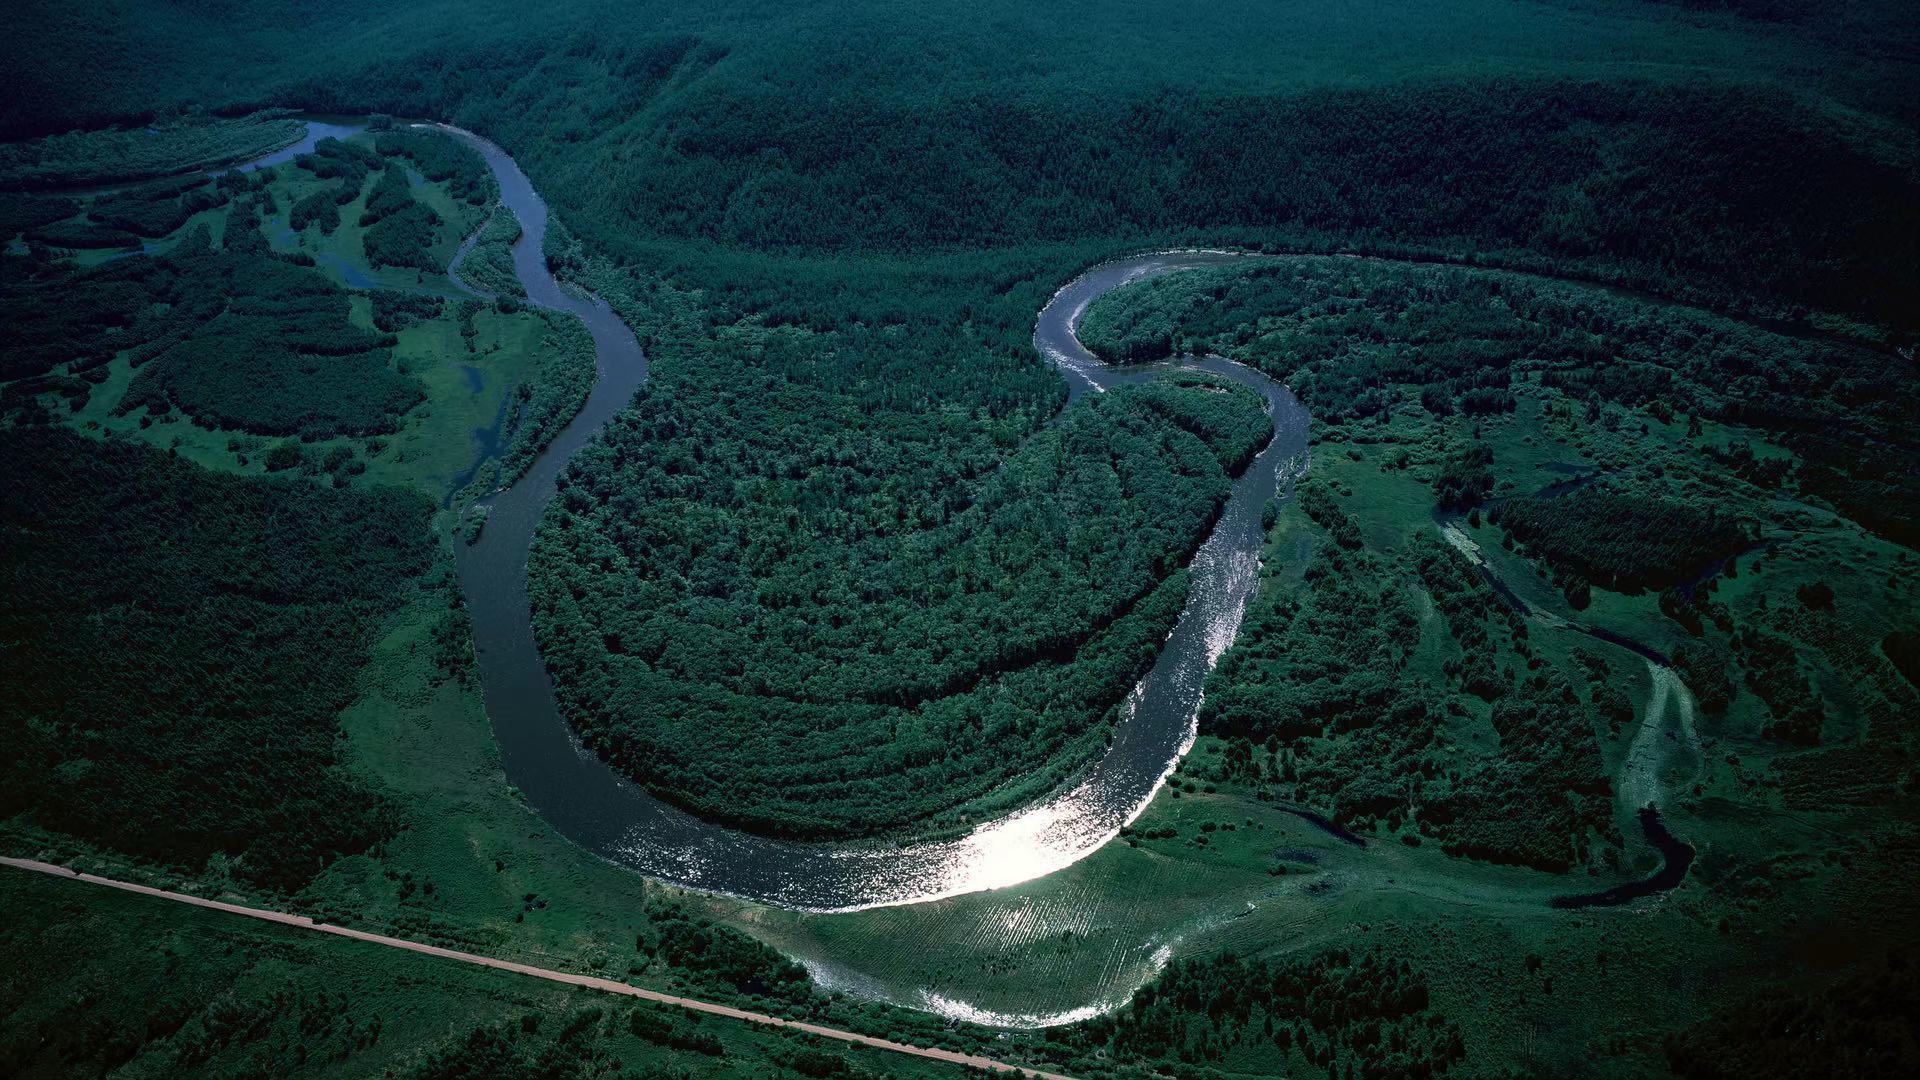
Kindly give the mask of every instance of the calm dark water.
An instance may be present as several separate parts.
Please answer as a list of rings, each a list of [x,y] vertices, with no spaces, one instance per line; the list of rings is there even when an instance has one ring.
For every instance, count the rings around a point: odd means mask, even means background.
[[[1568,909],[1619,906],[1641,898],[1673,890],[1684,881],[1696,856],[1695,848],[1671,834],[1654,807],[1645,807],[1639,810],[1639,818],[1645,838],[1662,855],[1663,863],[1660,869],[1645,879],[1624,883],[1597,892],[1554,897],[1551,902],[1552,907]]]

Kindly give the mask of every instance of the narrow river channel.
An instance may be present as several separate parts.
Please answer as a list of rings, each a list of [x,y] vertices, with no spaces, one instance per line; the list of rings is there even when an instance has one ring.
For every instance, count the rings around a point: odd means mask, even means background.
[[[802,910],[841,911],[914,903],[1017,884],[1066,868],[1107,842],[1144,809],[1193,740],[1205,676],[1232,643],[1259,577],[1262,508],[1305,469],[1310,416],[1288,388],[1260,372],[1216,356],[1121,369],[1108,366],[1082,346],[1074,331],[1088,304],[1113,288],[1166,273],[1246,262],[1256,256],[1222,250],[1148,253],[1097,265],[1064,286],[1038,314],[1032,343],[1069,381],[1069,403],[1087,393],[1161,377],[1171,370],[1205,371],[1261,394],[1274,421],[1273,437],[1240,477],[1211,532],[1194,556],[1187,602],[1153,667],[1136,686],[1106,753],[1060,791],[958,838],[916,843],[804,843],[761,837],[704,821],[662,801],[618,774],[580,744],[562,717],[532,632],[527,584],[528,557],[538,525],[566,463],[645,384],[648,360],[634,335],[603,300],[560,285],[544,262],[547,208],[514,159],[479,135],[443,124],[418,124],[458,138],[481,154],[498,180],[501,200],[520,220],[524,235],[512,249],[515,271],[531,303],[577,315],[592,333],[599,376],[587,402],[516,483],[486,499],[490,517],[479,542],[459,546],[455,558],[472,617],[484,702],[502,752],[506,778],[545,821],[576,843],[620,865],[673,884]],[[312,118],[301,142],[240,168],[278,165],[327,136],[344,138],[365,127],[365,120]],[[1617,903],[1610,895],[1561,902]]]
[[[494,496],[482,539],[458,553],[459,572],[472,614],[483,692],[510,781],[559,832],[610,860],[671,883],[806,910],[846,910],[917,902],[1019,883],[1064,868],[1101,846],[1142,810],[1191,741],[1204,677],[1232,641],[1258,578],[1261,508],[1280,490],[1286,471],[1304,461],[1308,416],[1290,392],[1264,375],[1215,357],[1183,366],[1224,376],[1263,395],[1275,419],[1275,435],[1239,479],[1214,529],[1195,556],[1187,605],[1155,664],[1138,685],[1107,753],[1062,791],[959,838],[919,843],[800,843],[762,837],[706,822],[662,801],[616,773],[579,744],[557,709],[551,683],[532,636],[526,580],[528,556],[539,520],[566,460],[630,399],[645,377],[646,359],[630,331],[602,301],[571,296],[549,275],[540,252],[547,211],[523,173],[499,147],[468,133],[447,129],[482,152],[500,180],[502,198],[526,230],[515,250],[515,267],[532,302],[572,312],[586,321],[598,348],[600,377],[585,407],[517,483]],[[1073,324],[1091,298],[1130,280],[1235,258],[1207,254],[1141,257],[1098,266],[1064,288],[1040,314],[1033,341],[1068,378],[1072,396],[1159,376],[1165,368],[1115,371],[1091,356],[1073,336]]]

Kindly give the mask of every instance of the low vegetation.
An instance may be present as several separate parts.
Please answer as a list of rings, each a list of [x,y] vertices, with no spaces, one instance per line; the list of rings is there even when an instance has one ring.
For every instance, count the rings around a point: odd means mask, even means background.
[[[189,115],[172,116],[156,123],[124,128],[79,130],[18,143],[0,144],[0,188],[33,190],[143,180],[208,169],[255,158],[298,141],[303,127],[299,122],[270,112],[230,118]]]

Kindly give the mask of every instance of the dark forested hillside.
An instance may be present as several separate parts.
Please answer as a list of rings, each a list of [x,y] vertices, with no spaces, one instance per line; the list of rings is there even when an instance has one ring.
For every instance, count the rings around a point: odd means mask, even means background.
[[[399,489],[329,491],[309,482],[244,479],[203,471],[155,450],[40,426],[0,431],[0,455],[11,472],[8,497],[0,502],[0,578],[5,594],[0,707],[1,815],[30,812],[35,822],[137,855],[197,868],[216,853],[233,858],[237,878],[293,890],[339,854],[363,850],[391,833],[393,807],[338,765],[336,715],[356,694],[355,677],[383,617],[398,606],[429,560],[425,500]]]
[[[195,39],[213,13],[189,6],[134,4],[123,19],[104,16],[77,37],[52,6],[28,20],[12,47],[138,49],[153,66],[63,94],[31,77],[0,126],[18,135],[84,122],[140,119],[188,101],[231,107],[259,102],[452,118],[496,137],[516,152],[579,234],[604,250],[637,255],[659,240],[870,254],[1124,238],[1197,238],[1435,249],[1518,263],[1550,262],[1724,303],[1786,311],[1801,303],[1908,325],[1920,304],[1920,237],[1910,63],[1886,48],[1893,14],[1861,3],[1851,29],[1813,41],[1791,25],[1675,17],[1672,7],[1613,5],[1602,19],[1560,5],[1488,2],[1475,16],[1409,0],[1396,16],[1369,21],[1342,5],[1286,4],[1183,19],[1154,6],[1102,3],[1068,12],[1006,1],[977,19],[946,8],[912,12],[846,4],[824,19],[754,2],[695,9],[570,3],[541,21],[503,3],[331,9],[281,36],[267,17],[248,24],[258,60],[237,70]],[[1272,18],[1293,27],[1287,34],[1239,34],[1228,28]],[[1016,60],[1040,40],[1065,50],[1054,64]],[[335,48],[308,49],[311,33],[334,34]],[[1499,61],[1460,62],[1493,43]],[[1617,63],[1637,50],[1653,63]]]
[[[735,98],[712,88],[662,118],[663,131],[642,145],[608,145],[559,176],[585,237],[616,249],[643,235],[760,247],[892,252],[1078,240],[1093,236],[1294,237],[1315,244],[1416,244],[1527,263],[1548,259],[1682,293],[1738,304],[1762,296],[1904,322],[1920,300],[1908,267],[1920,251],[1912,147],[1854,142],[1825,115],[1777,91],[1505,81],[1408,89],[1327,91],[1296,98],[1156,98],[1125,102],[963,100],[934,112],[878,97],[849,101],[828,91]],[[1694,199],[1702,189],[1716,192],[1717,212],[1702,216]],[[1795,197],[1803,184],[1823,192],[1819,201]]]

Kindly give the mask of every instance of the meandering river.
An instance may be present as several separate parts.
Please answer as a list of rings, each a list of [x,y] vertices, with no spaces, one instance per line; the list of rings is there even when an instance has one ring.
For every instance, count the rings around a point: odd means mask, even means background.
[[[512,249],[515,271],[530,303],[579,316],[595,342],[598,378],[585,405],[514,484],[488,498],[489,520],[479,542],[458,548],[456,561],[473,622],[482,691],[509,781],[540,816],[565,836],[609,860],[669,883],[803,910],[840,911],[913,903],[1020,883],[1060,870],[1097,850],[1142,811],[1192,742],[1205,676],[1233,641],[1258,580],[1262,509],[1305,467],[1309,416],[1289,389],[1266,375],[1219,357],[1120,369],[1104,364],[1080,343],[1074,330],[1088,305],[1101,294],[1145,277],[1245,261],[1255,256],[1223,251],[1153,253],[1097,265],[1063,287],[1038,314],[1032,343],[1069,381],[1069,401],[1125,383],[1148,381],[1175,369],[1210,372],[1261,394],[1273,419],[1273,437],[1239,478],[1210,533],[1194,555],[1187,603],[1153,666],[1134,688],[1107,752],[1066,786],[1036,803],[957,838],[915,843],[800,843],[753,835],[695,818],[619,775],[579,743],[561,715],[531,628],[526,568],[536,529],[567,462],[643,386],[647,357],[631,331],[602,299],[565,287],[550,274],[543,253],[548,210],[526,175],[503,149],[476,134],[442,124],[420,124],[456,137],[480,152],[498,180],[501,200],[519,218],[524,234]],[[366,125],[341,118],[313,118],[302,141],[241,168],[278,165],[327,136],[346,137]]]
[[[520,169],[500,148],[470,133],[445,128],[480,151],[498,176],[503,200],[526,230],[514,249],[516,270],[531,302],[571,312],[584,319],[596,342],[600,376],[586,405],[515,485],[493,496],[481,541],[458,552],[458,567],[473,619],[482,688],[510,784],[557,830],[596,853],[644,874],[684,886],[807,910],[846,910],[917,902],[1019,883],[1063,868],[1091,853],[1139,814],[1191,742],[1205,675],[1232,641],[1258,579],[1261,509],[1304,458],[1308,415],[1290,392],[1264,375],[1217,358],[1182,366],[1222,375],[1263,395],[1274,418],[1275,435],[1241,476],[1212,531],[1193,559],[1187,604],[1153,667],[1134,689],[1126,713],[1104,755],[1063,790],[961,837],[920,843],[801,843],[761,837],[702,820],[658,799],[617,773],[580,745],[561,715],[531,630],[526,571],[535,530],[567,459],[631,398],[646,376],[646,360],[634,336],[602,301],[572,295],[550,276],[541,254],[547,210]],[[1133,279],[1238,258],[1224,254],[1146,256],[1096,267],[1067,286],[1040,313],[1033,342],[1068,378],[1072,397],[1158,376],[1162,369],[1109,370],[1077,342],[1073,325],[1092,297]]]

